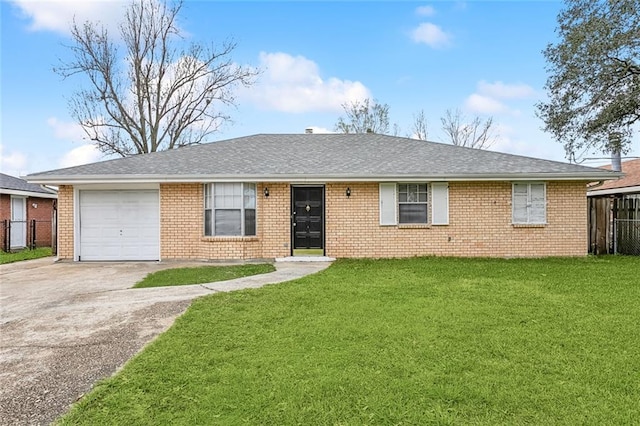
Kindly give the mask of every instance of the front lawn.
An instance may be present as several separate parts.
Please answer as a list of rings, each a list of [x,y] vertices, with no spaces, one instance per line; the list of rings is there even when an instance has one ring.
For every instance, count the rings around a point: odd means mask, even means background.
[[[187,424],[325,424],[330,425],[401,424],[632,424],[640,420],[640,257],[592,257],[575,259],[505,260],[433,258],[394,260],[340,260],[321,273],[297,280],[253,290],[216,294],[197,300],[181,318],[114,377],[102,382],[62,419],[62,424]]]
[[[44,248],[29,249],[25,249],[20,251],[9,253],[3,252],[5,251],[0,251],[0,264],[3,264],[35,259],[45,257],[52,256],[52,251],[50,247],[42,247]]]
[[[198,284],[215,282],[229,280],[254,275],[267,273],[275,271],[275,267],[271,264],[242,264],[244,265],[190,267],[168,269],[148,274],[145,278],[134,285],[134,288],[142,288],[166,286],[172,286]]]

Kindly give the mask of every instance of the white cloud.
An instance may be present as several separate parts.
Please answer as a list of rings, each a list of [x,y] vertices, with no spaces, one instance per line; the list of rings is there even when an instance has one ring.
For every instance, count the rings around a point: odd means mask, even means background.
[[[59,120],[55,117],[51,117],[47,119],[47,123],[53,130],[55,138],[75,142],[79,142],[85,139],[86,135],[81,126],[74,122],[64,122]]]
[[[464,103],[464,107],[468,110],[475,113],[488,114],[507,113],[513,115],[521,115],[520,111],[507,105],[504,101],[513,101],[522,100],[534,97],[536,93],[532,87],[523,83],[505,83],[498,81],[491,83],[483,80],[478,82],[476,92],[467,97]]]
[[[464,107],[469,110],[476,113],[487,114],[493,114],[507,111],[508,109],[504,104],[497,100],[493,98],[475,93],[474,93],[465,100]]]
[[[58,167],[70,167],[94,162],[100,160],[104,154],[100,152],[95,145],[86,141],[86,135],[81,126],[74,122],[68,122],[62,121],[55,117],[50,117],[46,122],[52,129],[55,138],[68,142],[79,142],[82,144],[64,154],[58,161]]]
[[[414,42],[427,44],[433,48],[441,48],[448,47],[451,43],[451,36],[445,32],[438,26],[428,22],[421,23],[421,24],[413,30],[411,35]]]
[[[416,9],[415,13],[420,16],[430,17],[436,14],[436,11],[434,7],[427,5],[425,6],[421,6],[417,8]]]
[[[536,124],[527,120],[523,121],[519,119],[509,125],[502,123],[495,123],[496,136],[497,135],[495,144],[491,146],[490,150],[529,157],[551,159],[557,161],[565,161],[564,154],[564,150],[561,144],[548,142],[548,136],[543,133],[538,129]]]
[[[522,99],[531,97],[535,95],[535,90],[530,86],[522,83],[506,84],[500,81],[497,81],[493,83],[489,83],[483,80],[478,83],[478,92],[484,95],[502,99]]]
[[[313,111],[341,111],[343,103],[371,97],[370,91],[359,81],[342,80],[334,77],[324,80],[320,75],[318,65],[313,61],[301,56],[294,56],[284,53],[270,53],[260,52],[260,68],[265,71],[260,77],[259,81],[250,88],[242,91],[242,95],[261,108],[286,112],[299,113]]]
[[[116,29],[117,22],[121,19],[123,12],[122,6],[127,3],[123,0],[103,0],[99,1],[77,0],[12,0],[12,2],[29,21],[29,29],[33,31],[49,30],[68,35],[70,25],[74,18],[81,23],[85,21],[100,22],[110,30]]]
[[[59,167],[64,168],[95,162],[101,159],[103,155],[94,144],[84,144],[66,153],[59,161]]]
[[[23,174],[27,167],[27,156],[24,154],[18,151],[5,152],[4,146],[0,143],[0,170],[2,170],[2,173],[18,177]]]

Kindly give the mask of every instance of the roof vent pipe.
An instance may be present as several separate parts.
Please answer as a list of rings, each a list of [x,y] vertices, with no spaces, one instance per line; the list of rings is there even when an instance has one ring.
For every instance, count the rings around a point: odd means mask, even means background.
[[[611,159],[612,163],[611,170],[617,172],[622,172],[621,159],[621,143],[622,135],[618,132],[614,132],[609,134],[609,143],[611,154]]]
[[[611,153],[612,163],[612,171],[619,172],[623,171],[622,170],[621,159],[621,154],[619,150]]]
[[[307,127],[309,128],[305,128],[305,133],[308,134],[313,134],[313,128],[311,127]]]

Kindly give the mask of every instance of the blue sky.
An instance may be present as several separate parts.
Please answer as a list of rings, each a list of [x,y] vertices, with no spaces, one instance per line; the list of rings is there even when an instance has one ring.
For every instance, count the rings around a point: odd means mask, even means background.
[[[302,133],[308,126],[320,131],[331,131],[342,112],[341,103],[369,97],[389,105],[391,122],[399,124],[401,136],[410,135],[414,114],[423,109],[428,122],[430,141],[445,141],[439,120],[446,110],[459,108],[467,117],[494,117],[498,138],[492,150],[564,161],[564,148],[541,130],[542,123],[535,115],[535,103],[545,99],[545,62],[541,52],[548,42],[553,42],[557,15],[563,4],[558,1],[516,1],[356,2],[186,1],[178,22],[189,40],[212,43],[232,38],[239,44],[232,56],[236,62],[261,68],[263,74],[252,88],[238,92],[238,108],[228,110],[234,121],[212,137],[211,141],[258,133]],[[83,139],[83,133],[67,112],[67,98],[74,88],[82,84],[82,77],[63,80],[51,70],[62,59],[69,58],[68,24],[75,15],[78,20],[99,20],[112,29],[121,17],[124,2],[118,1],[18,0],[1,2],[1,136],[0,167],[4,173],[19,175],[100,160],[105,158]],[[640,155],[637,140],[631,155]],[[584,164],[597,165],[607,161],[591,161]],[[595,158],[602,153],[586,154]]]

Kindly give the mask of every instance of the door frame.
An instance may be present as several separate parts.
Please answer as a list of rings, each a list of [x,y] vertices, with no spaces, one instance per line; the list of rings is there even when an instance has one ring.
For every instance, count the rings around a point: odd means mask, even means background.
[[[325,256],[326,250],[326,237],[325,233],[326,227],[326,186],[323,184],[291,184],[290,187],[290,255],[294,257],[295,236],[294,221],[295,201],[295,188],[320,188],[322,192],[322,256]]]
[[[23,196],[18,196],[10,195],[10,214],[11,228],[12,228],[10,232],[11,236],[11,240],[9,242],[9,248],[12,249],[24,248],[27,247],[27,224],[28,220],[27,215],[27,197]],[[14,214],[15,214],[14,204],[14,200],[18,200],[18,199],[22,200],[22,205],[21,214],[22,220],[15,220]],[[20,228],[22,237],[20,243],[22,244],[12,244],[15,235],[14,231],[14,222],[21,222],[20,224],[16,223],[15,226]]]

